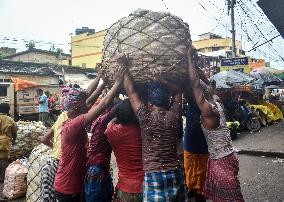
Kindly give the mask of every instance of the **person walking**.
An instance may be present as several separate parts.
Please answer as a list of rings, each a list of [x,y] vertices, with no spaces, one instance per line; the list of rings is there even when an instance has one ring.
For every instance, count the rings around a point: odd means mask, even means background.
[[[105,131],[109,122],[114,118],[115,114],[115,110],[113,109],[108,111],[101,115],[92,123],[91,130],[92,135],[91,138],[87,156],[88,157],[87,166],[87,171],[84,184],[85,186],[85,196],[86,202],[100,201],[111,202],[113,194],[113,185],[109,167],[110,163],[112,149],[105,135]],[[98,102],[94,107],[98,106],[99,104]]]
[[[115,108],[115,118],[108,124],[107,129],[105,133],[115,155],[118,167],[118,181],[115,192],[113,202],[141,202],[143,199],[143,185],[144,175],[142,159],[142,146],[141,131],[136,117],[131,106],[129,99],[126,99],[119,103]]]
[[[58,166],[61,156],[61,130],[63,125],[68,119],[68,113],[64,110],[64,106],[62,106],[63,111],[58,118],[51,128],[47,132],[45,135],[38,138],[40,142],[52,148],[52,152],[51,156],[45,163],[42,168],[41,173],[41,183],[40,202],[56,202],[56,199],[53,185]],[[89,97],[94,90],[95,94],[99,94],[103,86],[98,87],[100,77],[97,77],[89,86],[86,91],[86,97]],[[62,100],[68,95],[63,93],[62,94]]]
[[[185,189],[183,171],[182,166],[179,160],[177,150],[178,134],[180,130],[181,111],[181,101],[182,97],[180,93],[175,93],[173,96],[173,101],[170,105],[170,96],[166,86],[158,82],[151,82],[149,86],[148,97],[148,103],[147,105],[143,103],[134,88],[134,83],[129,72],[124,75],[124,88],[130,100],[133,109],[136,114],[140,125],[142,138],[142,148],[143,168],[145,172],[143,190],[143,201],[147,202],[162,201],[185,201]]]
[[[44,94],[42,89],[37,89],[37,100],[39,104],[39,121],[40,121],[46,126],[48,119],[48,99],[47,95]]]
[[[55,179],[54,186],[57,202],[78,202],[80,198],[80,194],[83,190],[86,171],[87,155],[87,144],[88,140],[86,127],[99,117],[106,109],[120,89],[124,73],[125,73],[124,64],[118,66],[115,78],[115,83],[109,92],[96,107],[92,108],[91,107],[101,93],[102,89],[101,88],[99,94],[94,93],[86,100],[86,93],[81,91],[80,89],[74,88],[69,91],[67,97],[63,101],[65,111],[68,113],[68,119],[61,128],[61,157]]]
[[[207,142],[209,154],[207,176],[205,183],[204,196],[215,202],[223,202],[227,201],[243,202],[244,200],[241,191],[240,183],[238,179],[239,163],[230,135],[230,131],[227,127],[224,113],[220,103],[214,102],[213,97],[209,92],[209,88],[205,84],[200,82],[199,76],[195,68],[194,59],[193,57],[194,51],[191,43],[187,54],[188,60],[188,68],[190,84],[197,105],[201,112],[201,126]]]
[[[188,192],[188,198],[194,197],[196,202],[207,202],[203,194],[203,191],[205,183],[207,171],[208,151],[208,146],[201,127],[200,118],[201,113],[194,99],[193,101],[187,93],[188,107],[186,117],[186,124],[184,136],[184,164],[186,184]]]
[[[10,156],[10,151],[13,143],[14,145],[16,140],[17,134],[17,126],[14,120],[9,116],[10,106],[8,103],[1,103],[0,106],[0,182],[3,182],[5,177],[5,171],[8,165],[9,165],[9,161],[8,160]]]

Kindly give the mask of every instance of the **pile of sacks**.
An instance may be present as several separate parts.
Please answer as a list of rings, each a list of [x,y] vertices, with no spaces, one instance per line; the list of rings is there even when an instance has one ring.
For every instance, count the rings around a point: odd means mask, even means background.
[[[37,138],[45,133],[46,129],[46,128],[41,122],[37,122],[33,121],[32,122],[28,121],[18,121],[17,124],[18,129],[17,134],[16,145],[13,146],[10,153],[10,158],[13,160],[21,158],[24,156],[29,156],[29,155],[34,147],[40,144],[40,143]]]
[[[22,197],[26,194],[27,188],[27,179],[28,167],[28,163],[27,159],[20,159],[22,160],[17,160],[11,163],[7,168],[5,174],[3,193],[4,198],[6,198],[10,200]]]

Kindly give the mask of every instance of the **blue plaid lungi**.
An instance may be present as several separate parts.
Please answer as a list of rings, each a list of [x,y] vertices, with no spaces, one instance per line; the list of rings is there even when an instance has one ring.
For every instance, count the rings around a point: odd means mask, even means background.
[[[175,170],[166,171],[162,171],[149,173],[145,173],[144,179],[143,192],[144,190],[143,197],[143,201],[146,202],[184,202],[185,200],[186,194],[186,190],[185,188],[183,172],[181,168],[179,168]]]
[[[110,173],[108,169],[102,166],[90,166],[87,171],[85,179],[84,187],[85,191],[85,198],[86,202],[102,201],[107,202],[111,202],[114,190],[112,180]]]

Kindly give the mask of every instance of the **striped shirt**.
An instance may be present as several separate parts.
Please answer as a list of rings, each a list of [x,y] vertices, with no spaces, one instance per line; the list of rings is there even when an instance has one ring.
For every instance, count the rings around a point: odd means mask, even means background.
[[[234,151],[231,138],[230,135],[230,130],[227,128],[225,116],[222,108],[220,104],[221,103],[216,102],[218,113],[219,111],[220,117],[220,125],[218,128],[211,130],[206,129],[202,124],[202,129],[206,139],[208,146],[209,155],[211,159],[219,159],[229,155],[230,154]]]

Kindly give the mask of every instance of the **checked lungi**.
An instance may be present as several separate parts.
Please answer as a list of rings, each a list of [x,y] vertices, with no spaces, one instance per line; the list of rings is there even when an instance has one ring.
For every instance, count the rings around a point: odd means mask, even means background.
[[[144,189],[143,200],[145,202],[183,202],[185,201],[186,191],[184,183],[184,179],[183,172],[181,168],[179,168],[175,170],[166,171],[162,171],[149,173],[145,173],[143,189]]]
[[[55,174],[56,174],[59,162],[59,160],[55,158],[51,157],[45,162],[45,163],[42,169],[41,174],[41,182],[40,201],[43,202],[56,202],[56,198],[54,189],[53,185],[54,185]]]
[[[208,159],[207,178],[205,183],[204,194],[206,197],[215,202],[243,202],[244,200],[242,195],[241,190],[240,184],[238,179],[239,163],[236,153],[235,152],[227,156],[219,159]]]
[[[103,166],[95,165],[97,166],[90,166],[87,171],[84,184],[85,188],[85,198],[86,202],[102,201],[107,202],[111,202],[112,200],[113,192],[113,188],[112,179],[108,168],[106,168]]]

